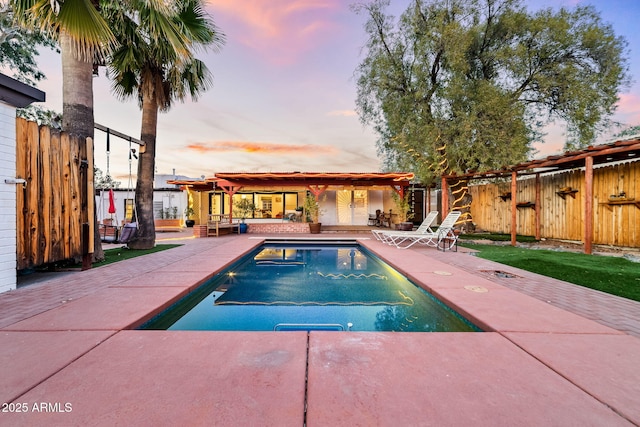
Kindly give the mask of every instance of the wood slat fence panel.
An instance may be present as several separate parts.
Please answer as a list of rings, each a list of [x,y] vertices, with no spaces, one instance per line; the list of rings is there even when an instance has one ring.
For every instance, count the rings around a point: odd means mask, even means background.
[[[609,205],[610,197],[624,192],[627,198],[640,202],[640,160],[594,168],[593,221],[593,244],[627,247],[640,247],[640,208],[633,203],[618,205]],[[584,241],[584,216],[585,196],[584,170],[579,169],[561,173],[540,175],[540,204],[536,208],[540,209],[540,229],[542,238]],[[477,228],[498,233],[510,233],[510,218],[511,200],[503,201],[500,196],[510,192],[510,182],[507,178],[490,182],[469,186],[473,198],[471,212]],[[535,236],[535,211],[533,207],[520,207],[517,213],[517,234]],[[516,199],[517,203],[535,203],[535,176],[518,179]],[[568,187],[577,191],[562,198],[557,192]]]
[[[26,185],[16,187],[17,195],[17,266],[19,270],[38,266],[63,260],[82,257],[83,253],[82,236],[82,226],[87,223],[91,230],[94,209],[93,184],[85,181],[93,179],[93,143],[91,139],[73,137],[22,119],[17,119],[16,124],[17,150],[17,177],[26,179]],[[86,246],[93,251],[93,242],[89,241]],[[88,239],[93,240],[93,233]]]

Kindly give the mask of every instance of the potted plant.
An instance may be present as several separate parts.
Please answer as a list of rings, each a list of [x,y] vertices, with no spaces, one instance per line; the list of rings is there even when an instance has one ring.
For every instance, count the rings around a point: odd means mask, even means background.
[[[185,222],[186,227],[192,227],[195,225],[195,221],[191,217],[196,214],[195,213],[194,209],[190,206],[189,206],[185,209],[184,213],[187,218]]]
[[[245,222],[246,218],[250,216],[256,208],[255,204],[247,198],[242,198],[242,199],[234,203],[234,215],[241,217],[240,233],[247,233],[248,226]]]
[[[309,224],[310,233],[315,234],[319,234],[321,229],[321,223],[318,222],[319,216],[319,205],[314,195],[308,194],[305,199],[303,207],[304,209],[306,219]]]
[[[409,231],[413,229],[413,223],[409,220],[413,218],[413,213],[410,213],[411,208],[410,201],[410,193],[407,192],[404,197],[400,197],[396,192],[392,192],[392,196],[398,210],[398,222],[396,225],[396,229],[401,230],[405,230]]]

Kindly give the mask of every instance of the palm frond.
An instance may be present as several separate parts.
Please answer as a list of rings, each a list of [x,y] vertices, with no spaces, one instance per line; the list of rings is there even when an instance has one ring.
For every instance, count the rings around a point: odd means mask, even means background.
[[[116,43],[116,39],[108,24],[96,9],[90,0],[66,0],[60,3],[59,14],[53,9],[51,0],[11,0],[11,4],[14,9],[16,18],[20,24],[31,28],[35,28],[56,39],[62,30],[72,39],[75,56],[84,61],[93,61],[95,57],[102,58],[112,50]]]

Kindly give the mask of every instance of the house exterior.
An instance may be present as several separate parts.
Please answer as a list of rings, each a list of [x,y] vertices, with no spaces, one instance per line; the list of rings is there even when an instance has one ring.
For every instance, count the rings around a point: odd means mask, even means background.
[[[173,180],[168,183],[179,185],[187,191],[190,205],[196,213],[196,224],[205,224],[210,216],[222,214],[237,218],[238,214],[233,209],[234,204],[243,199],[248,199],[257,207],[246,221],[250,224],[271,224],[268,228],[253,226],[248,227],[258,232],[276,232],[280,230],[272,224],[298,222],[301,218],[300,209],[304,204],[305,198],[309,195],[315,198],[319,205],[319,216],[318,221],[324,225],[341,225],[348,226],[369,225],[370,215],[375,215],[377,211],[390,214],[392,218],[398,220],[399,214],[393,195],[394,193],[402,197],[410,187],[413,174],[400,172],[390,173],[265,172],[245,173],[219,172],[212,177],[200,180]],[[293,228],[281,225],[280,229],[285,232],[297,232]]]
[[[182,190],[179,186],[166,183],[170,180],[181,179],[185,179],[188,177],[177,177],[174,175],[156,175],[154,182],[153,210],[155,219],[174,218],[184,222],[184,213],[187,206],[187,193]],[[98,189],[95,193],[97,218],[100,223],[111,223],[114,225],[121,225],[129,221],[133,218],[135,199],[135,188],[113,188],[115,213],[109,213],[110,202],[109,197],[109,189]]]
[[[16,187],[24,185],[24,177],[16,177],[16,108],[23,108],[34,102],[41,102],[45,100],[45,93],[2,74],[0,74],[0,208],[0,293],[17,288],[17,220]]]
[[[135,216],[135,188],[102,188],[95,191],[95,202],[99,233],[102,241],[107,242],[116,241],[123,225],[132,221]],[[174,175],[167,175],[161,174],[154,177],[153,209],[156,232],[169,231],[180,231],[185,225],[185,210],[188,205],[188,193],[176,185],[167,183],[168,180],[174,180],[178,178]],[[114,210],[110,212],[112,202]],[[188,177],[179,177],[183,179]],[[112,196],[109,195],[112,190]]]

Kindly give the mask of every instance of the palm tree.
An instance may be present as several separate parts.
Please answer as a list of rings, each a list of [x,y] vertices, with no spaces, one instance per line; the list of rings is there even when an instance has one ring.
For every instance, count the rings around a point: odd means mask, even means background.
[[[136,191],[136,205],[138,228],[136,235],[127,245],[134,249],[147,249],[155,246],[155,231],[153,213],[153,190],[158,112],[169,110],[174,100],[183,100],[188,96],[195,100],[199,94],[211,86],[211,75],[205,64],[194,57],[194,50],[211,46],[217,49],[224,43],[224,37],[204,10],[202,0],[184,0],[173,3],[174,13],[169,21],[145,8],[145,2],[140,2],[137,8],[124,13],[120,7],[106,11],[121,44],[114,52],[109,61],[109,76],[114,80],[113,87],[115,94],[123,99],[136,97],[142,110],[141,139],[145,144],[139,155]]]
[[[39,29],[59,42],[61,51],[63,86],[63,121],[62,126],[64,131],[84,137],[93,137],[94,131],[92,78],[94,62],[109,53],[115,44],[115,36],[100,13],[99,0],[11,0],[15,15],[22,25]]]

